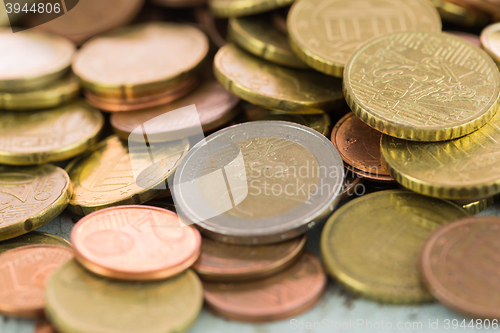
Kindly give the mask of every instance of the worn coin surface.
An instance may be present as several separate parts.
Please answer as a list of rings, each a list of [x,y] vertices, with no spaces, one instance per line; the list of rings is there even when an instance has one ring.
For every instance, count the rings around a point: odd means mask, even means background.
[[[299,60],[292,50],[289,43],[287,35],[276,28],[270,14],[263,14],[259,15],[233,18],[229,19],[228,33],[230,38],[240,47],[253,54],[271,62],[290,67],[302,69],[308,69],[309,67]]]
[[[8,250],[16,248],[23,246],[32,245],[54,245],[63,246],[71,248],[71,244],[64,239],[58,236],[43,232],[34,231],[27,233],[11,239],[0,241],[0,254]]]
[[[29,245],[10,250],[5,252],[0,255],[0,292],[0,312],[8,316],[23,317],[35,317],[43,314],[44,305],[45,287],[47,281],[51,274],[62,264],[73,257],[73,251],[67,247],[51,245]]]
[[[251,246],[241,246],[226,244],[214,241],[208,238],[203,238],[201,248],[201,253],[193,268],[202,279],[208,281],[223,281],[230,282],[255,280],[271,276],[285,269],[295,263],[299,258],[302,255],[306,241],[306,235],[286,242],[271,245]]]
[[[202,85],[189,95],[176,101],[159,107],[132,112],[122,113],[115,113],[111,115],[110,120],[112,127],[119,137],[125,140],[144,140],[142,133],[138,138],[134,130],[143,125],[148,128],[148,142],[161,142],[177,140],[188,136],[201,125],[203,131],[211,131],[223,125],[236,116],[239,110],[236,107],[239,101],[237,97],[231,94],[218,83],[214,81],[208,81]],[[177,117],[168,119],[168,126],[163,122],[154,119],[166,113],[195,104],[199,119],[191,119],[187,117],[182,113],[174,113]]]
[[[491,58],[483,51],[460,38],[444,33],[410,32],[402,32],[381,37],[366,43],[355,52],[346,66],[344,76],[344,92],[347,102],[355,114],[366,123],[381,132],[402,139],[418,141],[443,141],[463,136],[476,130],[488,122],[498,109],[500,94],[500,73]]]
[[[20,91],[40,88],[41,87],[64,76],[71,64],[75,51],[75,45],[64,38],[55,35],[30,31],[24,31],[17,33],[13,33],[11,29],[0,29],[0,67],[0,91]]]
[[[307,111],[312,108],[328,109],[333,107],[342,99],[341,80],[312,71],[306,71],[283,67],[269,62],[252,55],[232,44],[220,48],[214,59],[214,72],[217,79],[225,88],[239,97],[252,103],[268,108],[286,111]]]
[[[175,174],[173,192],[178,214],[186,224],[195,223],[207,237],[227,243],[251,245],[278,243],[298,236],[305,233],[325,218],[335,208],[342,194],[344,167],[339,153],[330,141],[321,134],[305,126],[289,122],[275,121],[260,121],[241,124],[223,129],[209,136],[191,149],[181,163]]]
[[[99,134],[104,124],[104,118],[99,111],[81,100],[50,110],[26,112],[19,112],[13,111],[0,113],[0,163],[12,165],[33,165],[65,160],[76,156],[84,152],[97,142]]]
[[[251,322],[262,322],[279,320],[301,314],[314,306],[323,295],[327,284],[327,278],[319,261],[311,254],[305,253],[294,265],[277,275],[260,280],[249,282],[223,284],[212,282],[203,282],[205,300],[209,308],[217,314],[232,320]]]
[[[151,151],[147,149],[134,152],[134,167],[142,171],[136,179],[131,162],[131,153],[127,145],[116,136],[111,136],[95,146],[93,150],[85,155],[76,159],[66,167],[73,186],[73,195],[70,201],[69,210],[80,215],[85,215],[103,208],[114,206],[132,204],[141,204],[153,198],[162,192],[154,189],[160,185],[165,184],[166,178],[172,175],[189,148],[189,140],[176,141],[170,144],[164,144],[160,147],[161,151],[160,158],[154,163],[150,155]]]
[[[112,280],[100,277],[88,272],[74,260],[70,260],[58,269],[48,281],[46,291],[46,314],[50,321],[58,331],[65,332],[98,333],[143,333],[185,332],[195,321],[202,307],[203,301],[203,292],[201,282],[194,272],[189,270],[175,277],[161,281],[149,282],[133,282]]]
[[[500,278],[498,271],[500,260],[500,254],[498,242],[500,235],[500,218],[493,216],[477,216],[462,219],[442,227],[433,232],[428,238],[422,248],[420,256],[420,270],[423,281],[433,296],[447,306],[472,318],[483,318],[496,319],[500,318],[500,299],[498,289]]]
[[[294,2],[296,0],[209,0],[208,3],[211,10],[216,16],[221,17],[234,17],[251,15],[265,12],[288,5]]]
[[[422,244],[430,232],[441,225],[469,215],[464,209],[452,203],[423,196],[407,191],[389,190],[365,195],[350,202],[338,209],[329,219],[322,232],[321,241],[321,254],[328,272],[348,289],[367,298],[382,302],[393,303],[414,303],[432,300],[432,297],[422,285],[418,274],[418,253]]]
[[[287,23],[292,47],[301,60],[314,69],[327,74],[342,77],[344,68],[351,54],[359,47],[372,38],[400,31],[423,31],[436,32],[441,31],[441,21],[439,15],[433,5],[429,1],[415,0],[398,1],[394,0],[306,0],[296,2],[289,13]]]
[[[201,237],[199,232],[192,226],[182,226],[176,214],[168,210],[149,206],[122,206],[104,209],[84,217],[72,228],[71,239],[75,252],[75,258],[86,268],[96,274],[115,279],[138,281],[157,280],[171,277],[190,267],[197,259],[200,253]]]
[[[500,23],[496,23],[489,26],[484,29],[481,34],[480,38],[483,49],[490,55],[500,68]]]
[[[190,25],[162,22],[156,22],[122,28],[98,37],[87,43],[80,49],[73,63],[73,71],[81,80],[84,87],[94,93],[117,95],[125,98],[139,94],[146,94],[166,88],[174,81],[197,67],[208,53],[208,40],[202,31]],[[136,59],[141,59],[140,63]]]
[[[67,173],[64,170],[49,164],[33,167],[20,167],[0,166],[0,241],[16,237],[38,228],[50,221],[61,213],[66,207],[71,196],[71,184]]]

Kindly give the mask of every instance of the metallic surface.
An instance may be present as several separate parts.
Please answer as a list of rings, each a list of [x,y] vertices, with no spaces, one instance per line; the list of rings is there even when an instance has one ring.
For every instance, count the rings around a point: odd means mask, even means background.
[[[71,244],[66,240],[58,236],[49,233],[34,231],[30,232],[11,239],[0,241],[0,254],[6,251],[23,246],[32,245],[54,245],[63,246],[71,248]]]
[[[364,187],[363,183],[364,179],[359,177],[353,173],[346,170],[344,178],[344,190],[342,195],[341,200],[342,201],[346,200],[354,195],[359,194],[364,194],[363,185]]]
[[[211,10],[217,17],[234,17],[251,15],[269,11],[274,9],[288,5],[294,2],[296,0],[209,0],[208,3]]]
[[[210,310],[226,318],[239,321],[256,322],[274,321],[298,315],[308,310],[316,304],[323,295],[327,284],[327,278],[319,261],[311,253],[305,253],[293,266],[275,276],[260,280],[249,282],[228,284],[205,282],[203,284],[205,300]]]
[[[471,214],[476,214],[484,210],[493,205],[498,197],[497,195],[491,197],[485,198],[478,200],[475,199],[471,201],[472,200],[458,200],[452,201],[461,206]]]
[[[488,15],[477,10],[466,4],[466,1],[456,0],[430,0],[437,9],[441,17],[445,21],[452,22],[452,23],[467,27],[483,26],[487,24],[489,20]]]
[[[383,133],[406,140],[423,141],[440,141],[453,139],[473,132],[490,120],[497,111],[500,104],[500,74],[492,59],[483,51],[458,37],[442,33],[404,32],[384,36],[368,42],[358,49],[346,65],[343,84],[346,101],[357,116],[367,124]]]
[[[500,277],[498,273],[498,264],[500,260],[500,253],[498,249],[498,240],[500,236],[500,218],[489,216],[475,217],[462,219],[438,229],[429,236],[422,248],[420,256],[420,268],[422,279],[432,295],[445,305],[455,310],[474,318],[485,318],[496,319],[500,318],[500,299],[498,295],[498,287],[500,283]]]
[[[342,99],[341,80],[312,71],[307,71],[287,68],[265,61],[246,52],[231,44],[229,44],[219,49],[214,61],[214,72],[217,79],[226,89],[241,98],[262,107],[287,111],[307,111],[311,108],[329,109]]]
[[[407,191],[389,190],[366,195],[349,202],[336,211],[329,219],[322,232],[321,241],[321,253],[327,272],[352,292],[373,300],[386,303],[400,303],[404,304],[431,301],[432,297],[422,285],[418,273],[418,252],[423,242],[430,232],[441,225],[469,215],[464,209],[449,202],[426,197]]]
[[[445,31],[445,33],[451,34],[461,38],[467,41],[473,45],[477,47],[481,47],[481,44],[480,37],[477,35],[469,33],[457,31]]]
[[[482,31],[480,39],[483,49],[489,54],[500,68],[500,23],[496,23],[491,25],[487,27]]]
[[[201,252],[200,256],[193,266],[193,270],[205,281],[225,282],[248,281],[260,279],[277,274],[292,265],[299,259],[303,252],[306,241],[306,235],[292,240],[278,244],[255,246],[241,246],[226,244],[214,241],[208,238],[203,238],[201,246]]]

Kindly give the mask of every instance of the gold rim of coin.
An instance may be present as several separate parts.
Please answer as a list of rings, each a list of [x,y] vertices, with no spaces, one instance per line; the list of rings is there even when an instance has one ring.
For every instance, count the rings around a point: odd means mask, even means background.
[[[228,25],[228,35],[231,40],[247,51],[257,56],[274,63],[285,66],[301,69],[309,69],[309,67],[300,60],[297,57],[293,52],[288,41],[287,35],[278,30],[273,24],[271,15],[266,14],[254,16],[231,18]]]
[[[0,241],[16,237],[40,227],[49,222],[60,214],[67,207],[71,194],[71,183],[68,175],[63,169],[49,164],[30,167],[20,167],[0,166],[1,183],[0,188],[0,202],[9,205],[0,212],[0,219],[2,223],[0,226]]]
[[[17,248],[23,246],[38,244],[41,245],[57,245],[72,248],[71,243],[59,236],[53,234],[42,232],[36,231],[32,231],[10,239],[1,241],[0,244],[0,254],[11,249]]]
[[[494,204],[499,196],[497,195],[491,197],[485,198],[479,200],[475,200],[471,202],[471,200],[456,200],[452,202],[454,202],[462,207],[471,214],[475,215],[476,214],[486,209]]]
[[[46,314],[49,320],[58,331],[64,332],[121,333],[144,333],[186,332],[195,322],[203,306],[203,290],[201,282],[195,273],[189,269],[185,272],[172,278],[160,281],[147,282],[118,281],[99,277],[87,271],[73,259],[67,262],[57,269],[48,281],[46,289]],[[124,314],[128,320],[115,320]]]
[[[480,36],[482,47],[492,58],[500,68],[500,23],[496,23],[488,26],[483,30]]]
[[[460,38],[449,34],[422,32],[402,32],[379,37],[363,45],[350,58],[345,68],[343,86],[345,98],[352,111],[363,121],[380,132],[398,138],[415,141],[441,141],[454,139],[468,134],[480,128],[494,116],[500,104],[500,73],[492,60],[485,52]],[[470,62],[461,61],[465,53]],[[448,54],[441,52],[446,46]]]
[[[76,156],[86,151],[98,141],[98,137],[104,125],[104,118],[99,111],[81,100],[53,109],[40,111],[24,112],[11,111],[0,113],[0,163],[11,165],[36,165],[65,160]]]
[[[95,94],[118,94],[124,98],[138,93],[142,95],[167,88],[174,82],[180,78],[194,72],[207,55],[209,46],[208,39],[202,31],[190,25],[164,22],[150,23],[125,27],[95,38],[84,45],[77,54],[72,67],[74,72],[82,82],[82,86]],[[132,59],[141,59],[140,64]],[[126,58],[122,58],[124,54],[128,54]]]
[[[79,81],[73,75],[59,80],[49,85],[38,90],[23,92],[0,92],[0,109],[5,110],[37,110],[54,108],[66,103],[76,98],[80,91]]]
[[[73,193],[67,210],[79,215],[86,215],[101,209],[121,205],[135,205],[144,203],[162,193],[161,187],[166,185],[166,181],[174,172],[182,159],[186,155],[189,148],[189,141],[185,139],[170,143],[162,143],[163,150],[157,153],[166,155],[159,155],[160,162],[151,165],[150,149],[142,150],[140,144],[130,153],[129,147],[114,134],[94,146],[89,152],[73,160],[66,168],[73,186]],[[135,158],[134,166],[144,168],[136,179],[131,166],[131,155]]]
[[[216,17],[224,18],[231,17],[246,16],[266,12],[271,10],[289,5],[296,0],[209,0],[208,3],[211,10]]]
[[[68,40],[59,36],[47,33],[28,31],[24,31],[20,33],[13,33],[11,29],[0,29],[0,44],[2,51],[0,55],[0,91],[23,91],[37,89],[62,77],[70,67],[76,48],[74,44]]]
[[[465,5],[465,3],[455,3],[454,1],[444,0],[430,0],[437,9],[442,19],[446,21],[461,25],[470,26],[482,26],[486,25],[489,21],[488,16],[470,7]]]
[[[428,233],[440,225],[470,215],[456,204],[447,201],[426,197],[409,191],[397,190],[388,190],[365,195],[347,203],[335,212],[328,220],[322,232],[320,246],[323,261],[328,272],[349,290],[364,297],[381,302],[407,304],[431,301],[433,298],[421,284],[418,271],[418,253]]]
[[[219,49],[214,60],[214,74],[218,81],[228,90],[237,96],[249,102],[267,108],[300,113],[318,113],[317,109],[331,109],[344,99],[341,90],[341,80],[317,72],[286,68],[259,58],[244,51],[232,44],[228,44]]]
[[[294,3],[288,15],[287,24],[291,46],[294,51],[301,60],[309,66],[326,74],[341,78],[349,56],[359,47],[372,38],[399,31],[423,30],[436,32],[441,31],[441,20],[435,7],[429,1],[413,0],[397,1],[385,0],[353,1],[349,0],[301,0]],[[386,26],[388,17],[394,17],[394,25]]]

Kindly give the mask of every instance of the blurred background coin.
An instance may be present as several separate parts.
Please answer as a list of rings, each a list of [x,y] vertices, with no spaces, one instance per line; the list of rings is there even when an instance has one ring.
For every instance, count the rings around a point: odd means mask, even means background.
[[[288,5],[294,2],[296,0],[208,0],[209,7],[214,14],[219,17],[234,17],[251,15],[269,11],[278,8]]]
[[[0,254],[8,250],[23,246],[32,245],[54,245],[63,246],[71,248],[71,244],[66,240],[58,236],[49,233],[34,231],[30,232],[11,239],[0,241]]]
[[[481,36],[481,43],[484,50],[489,54],[500,68],[500,23],[496,23],[487,27],[482,31]]]

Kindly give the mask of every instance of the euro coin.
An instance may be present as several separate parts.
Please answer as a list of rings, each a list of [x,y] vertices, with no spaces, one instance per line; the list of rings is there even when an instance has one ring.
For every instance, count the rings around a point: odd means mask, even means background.
[[[497,64],[500,68],[500,23],[496,23],[489,26],[485,28],[482,32],[480,37],[482,46],[484,50],[488,53]]]
[[[71,248],[71,244],[66,240],[58,236],[49,233],[34,231],[30,232],[11,239],[0,241],[0,254],[8,250],[16,248],[23,246],[34,245],[54,245],[63,246]]]
[[[296,0],[209,0],[208,3],[211,10],[217,17],[234,17],[251,15],[265,12],[288,5],[294,2]]]

